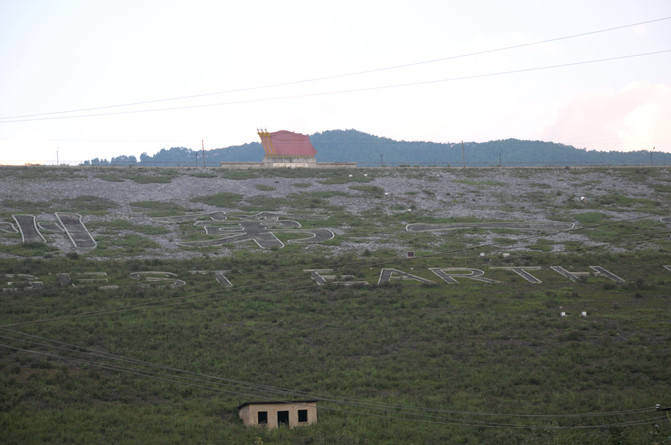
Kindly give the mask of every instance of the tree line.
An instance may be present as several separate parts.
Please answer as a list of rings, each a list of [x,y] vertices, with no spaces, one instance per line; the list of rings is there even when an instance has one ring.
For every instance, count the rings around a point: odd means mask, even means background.
[[[553,142],[512,139],[499,140],[480,143],[469,142],[440,143],[420,141],[398,141],[353,130],[332,130],[310,135],[310,139],[317,152],[316,158],[318,162],[355,162],[362,167],[395,166],[466,166],[474,167],[513,166],[578,166],[601,165],[671,165],[671,154],[646,150],[628,152],[587,150]],[[203,166],[203,151],[181,147],[173,147],[169,149],[162,149],[154,155],[142,154],[139,160],[134,156],[120,155],[109,160],[97,158],[85,161],[82,165],[103,166]],[[260,141],[205,151],[205,165],[212,167],[224,162],[261,162],[265,153]]]

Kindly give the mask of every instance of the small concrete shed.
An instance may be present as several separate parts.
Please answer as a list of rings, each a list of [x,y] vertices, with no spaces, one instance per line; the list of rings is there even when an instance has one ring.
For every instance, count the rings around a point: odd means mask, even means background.
[[[245,426],[261,425],[270,428],[277,428],[278,426],[285,425],[291,427],[309,425],[317,422],[317,411],[316,400],[301,400],[299,401],[279,401],[247,402],[242,404],[237,407],[240,418]]]

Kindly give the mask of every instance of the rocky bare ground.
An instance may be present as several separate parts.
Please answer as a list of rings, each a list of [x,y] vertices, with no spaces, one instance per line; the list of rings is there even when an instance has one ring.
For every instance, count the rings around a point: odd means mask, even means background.
[[[317,171],[290,177],[252,171],[232,175],[222,169],[101,169],[76,167],[48,168],[0,168],[0,247],[20,243],[13,214],[33,214],[47,242],[66,252],[75,249],[64,234],[47,230],[55,221],[55,212],[78,213],[95,240],[133,233],[132,227],[156,225],[149,212],[136,203],[155,203],[175,206],[187,212],[209,212],[221,210],[230,214],[241,214],[237,207],[222,208],[198,202],[197,198],[227,192],[241,195],[244,200],[266,198],[267,207],[258,210],[296,216],[314,213],[328,218],[330,210],[317,207],[297,206],[300,211],[287,204],[298,192],[303,200],[312,195],[324,197],[330,208],[342,207],[347,214],[372,218],[372,209],[376,209],[381,217],[406,213],[408,222],[429,222],[437,220],[543,223],[581,220],[580,215],[598,213],[611,221],[650,216],[654,220],[671,214],[671,171],[665,168],[504,169],[358,169],[339,172]],[[397,236],[405,231],[404,221],[391,226],[380,225],[380,231],[366,237],[348,238],[348,224],[330,225],[326,218],[323,226],[332,230],[342,241],[329,247],[334,252],[386,248],[402,251],[412,248]],[[142,234],[161,247],[147,249],[139,256],[181,258],[200,256],[199,250],[180,247],[177,225],[164,225],[168,233]],[[604,245],[580,231],[564,231],[543,237],[552,239],[554,251],[562,251],[565,243],[570,241],[593,245]],[[469,244],[487,243],[502,235],[490,230],[476,230],[463,235]],[[523,249],[530,242],[529,233],[509,234],[507,249]],[[86,201],[101,198],[115,204],[101,212],[88,211]],[[230,248],[257,248],[252,242],[237,245],[221,246],[215,255],[230,255]],[[120,226],[114,234],[105,227],[114,221],[127,221],[130,229]],[[632,247],[611,243],[607,247],[615,251]],[[357,186],[376,187],[378,193],[352,188]],[[1,257],[15,256],[6,249],[0,251]],[[152,182],[152,176],[164,178],[164,182]],[[319,246],[307,244],[305,250],[313,250]],[[91,251],[88,256],[95,257],[97,252]]]

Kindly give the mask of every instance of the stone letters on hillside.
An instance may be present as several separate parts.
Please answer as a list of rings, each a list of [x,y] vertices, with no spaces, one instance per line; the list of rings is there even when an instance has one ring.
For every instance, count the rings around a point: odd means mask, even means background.
[[[104,271],[86,272],[67,271],[39,276],[28,274],[0,274],[0,287],[3,292],[34,291],[56,287],[67,287],[96,288],[100,290],[113,290],[123,286],[133,285],[146,288],[177,288],[202,283],[202,281],[213,281],[223,288],[234,288],[234,281],[227,274],[227,270],[188,270],[179,274],[165,271],[139,271],[130,273],[126,278],[114,280]],[[431,267],[420,276],[416,271],[412,273],[396,268],[382,268],[379,273],[377,285],[383,285],[393,282],[412,282],[422,285],[446,285],[453,286],[468,282],[486,285],[505,285],[504,280],[488,278],[482,269],[465,267]],[[488,268],[503,276],[519,277],[531,285],[539,285],[544,282],[536,275],[550,271],[567,280],[575,283],[588,276],[623,285],[627,280],[599,266],[588,266],[589,270],[577,271],[570,271],[561,266],[501,266]],[[342,275],[331,269],[303,269],[305,279],[310,279],[318,286],[328,285],[345,286],[366,286],[371,284],[365,280],[356,280],[350,275]],[[662,265],[664,269],[671,272],[671,265]]]
[[[57,222],[38,222],[35,215],[25,214],[18,214],[12,215],[14,223],[0,222],[0,234],[5,233],[19,233],[21,236],[21,242],[25,244],[38,243],[47,243],[42,232],[55,233],[60,233],[66,236],[73,245],[75,249],[92,249],[96,247],[96,242],[82,222],[82,216],[76,213],[56,212],[55,215]]]

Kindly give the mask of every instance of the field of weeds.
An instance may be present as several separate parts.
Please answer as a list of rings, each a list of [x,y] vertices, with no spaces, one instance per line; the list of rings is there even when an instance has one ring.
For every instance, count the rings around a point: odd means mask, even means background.
[[[219,171],[61,168],[35,174],[29,169],[10,169],[1,176],[0,265],[3,275],[0,316],[0,423],[5,443],[175,442],[316,444],[321,443],[671,443],[671,426],[661,408],[671,406],[671,333],[671,276],[667,169],[389,169],[316,172]],[[248,401],[317,399],[319,422],[312,426],[271,430],[243,427],[235,407]],[[50,216],[57,212],[77,213],[97,246],[79,250]],[[15,215],[33,215],[44,241],[24,245]],[[291,242],[328,228],[334,237],[320,243]],[[187,243],[235,236],[239,238],[206,248]],[[283,246],[263,247],[267,232],[274,233]],[[416,223],[432,230],[408,230]],[[482,228],[493,221],[509,225]],[[280,221],[299,221],[299,228]]]

